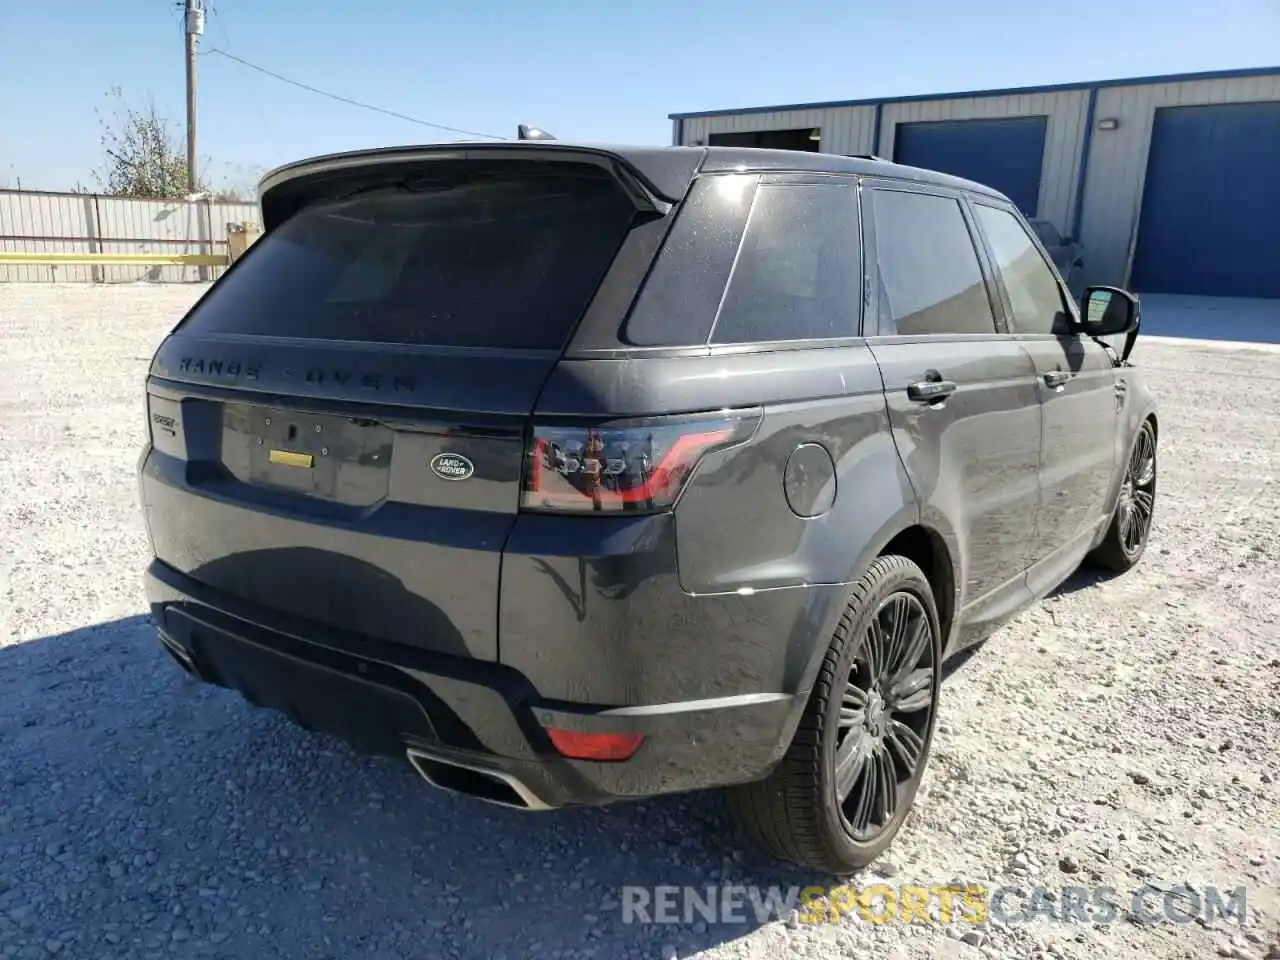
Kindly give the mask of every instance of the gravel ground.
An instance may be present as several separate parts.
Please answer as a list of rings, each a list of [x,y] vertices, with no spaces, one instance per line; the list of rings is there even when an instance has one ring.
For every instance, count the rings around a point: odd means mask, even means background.
[[[141,380],[156,340],[202,288],[193,286],[0,285],[0,537],[0,956],[268,958],[724,957],[1280,957],[1280,768],[1274,739],[1280,727],[1280,501],[1280,421],[1253,399],[1280,385],[1280,352],[1147,341],[1137,352],[1163,402],[1160,490],[1153,543],[1139,569],[1109,582],[1084,574],[997,634],[947,680],[933,761],[912,819],[879,869],[854,881],[935,886],[956,881],[1044,888],[1060,907],[1070,886],[1111,886],[1122,909],[1140,886],[1246,889],[1246,920],[1169,921],[1158,894],[1147,898],[1148,922],[1125,913],[1074,924],[1042,914],[1035,923],[874,924],[855,919],[812,927],[784,908],[777,919],[741,923],[623,924],[623,886],[830,883],[776,868],[740,850],[711,794],[540,816],[510,812],[431,791],[403,763],[355,757],[342,743],[309,735],[230,693],[187,680],[156,644],[139,589],[147,548],[136,505],[134,470],[143,435]]]

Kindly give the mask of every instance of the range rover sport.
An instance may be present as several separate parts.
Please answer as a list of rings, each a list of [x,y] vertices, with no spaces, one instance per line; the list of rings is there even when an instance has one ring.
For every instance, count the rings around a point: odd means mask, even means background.
[[[523,142],[374,150],[311,159],[269,173],[260,187],[264,234],[197,302],[157,350],[145,385],[150,434],[138,473],[153,554],[146,587],[162,644],[187,672],[373,752],[403,757],[435,786],[530,811],[723,786],[742,829],[773,854],[837,874],[859,869],[886,849],[911,806],[930,751],[943,661],[1060,584],[1086,557],[1124,571],[1144,553],[1156,486],[1156,404],[1127,358],[1137,336],[1138,300],[1116,287],[1088,288],[1080,310],[1022,216],[1004,196],[978,184],[881,160],[738,148],[614,148]]]

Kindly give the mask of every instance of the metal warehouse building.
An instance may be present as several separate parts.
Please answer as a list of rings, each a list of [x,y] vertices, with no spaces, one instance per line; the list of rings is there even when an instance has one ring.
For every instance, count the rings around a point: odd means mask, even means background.
[[[690,145],[755,145],[852,155],[873,154],[907,164],[941,170],[991,185],[1008,195],[1030,217],[1040,217],[1084,245],[1084,275],[1089,282],[1125,285],[1142,292],[1280,298],[1280,71],[1279,67],[874,100],[845,101],[672,114],[674,143]]]

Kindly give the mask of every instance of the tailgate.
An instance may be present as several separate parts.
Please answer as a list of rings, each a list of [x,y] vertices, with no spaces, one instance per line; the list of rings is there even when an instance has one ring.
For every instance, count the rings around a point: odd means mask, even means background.
[[[345,171],[340,183],[327,182],[301,210],[266,232],[196,306],[160,348],[152,364],[147,393],[152,447],[142,470],[142,498],[154,550],[161,562],[236,598],[363,635],[496,661],[500,557],[518,510],[528,422],[539,392],[634,221],[634,203],[608,171],[566,164],[436,163],[426,171]]]
[[[501,552],[517,510],[524,446],[524,412],[418,412],[365,402],[227,391],[156,377],[147,389],[154,448],[143,473],[143,504],[156,556],[168,565],[236,598],[356,633],[459,655],[496,659],[496,609]],[[386,377],[440,385],[464,374],[479,383],[494,377],[504,384],[500,397],[522,408],[536,392],[550,363],[419,359],[415,367],[388,355],[343,358]],[[202,348],[175,338],[156,360],[161,372],[179,350],[190,361]],[[444,362],[449,369],[431,377],[430,368]]]

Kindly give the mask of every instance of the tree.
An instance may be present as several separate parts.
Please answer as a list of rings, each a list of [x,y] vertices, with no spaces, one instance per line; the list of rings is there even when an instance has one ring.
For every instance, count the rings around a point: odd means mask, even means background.
[[[170,199],[188,195],[188,170],[185,147],[169,120],[161,115],[151,100],[144,109],[136,109],[127,103],[119,87],[108,92],[107,97],[114,105],[107,117],[97,110],[101,132],[101,142],[105,155],[102,166],[94,173],[99,185],[108,195]],[[206,190],[202,177],[197,182],[197,193]]]
[[[262,166],[225,163],[217,176],[212,175],[213,167],[207,164],[203,165],[203,169],[209,174],[208,179],[211,184],[210,193],[212,199],[216,200],[245,202],[254,200],[259,182],[266,171]]]

